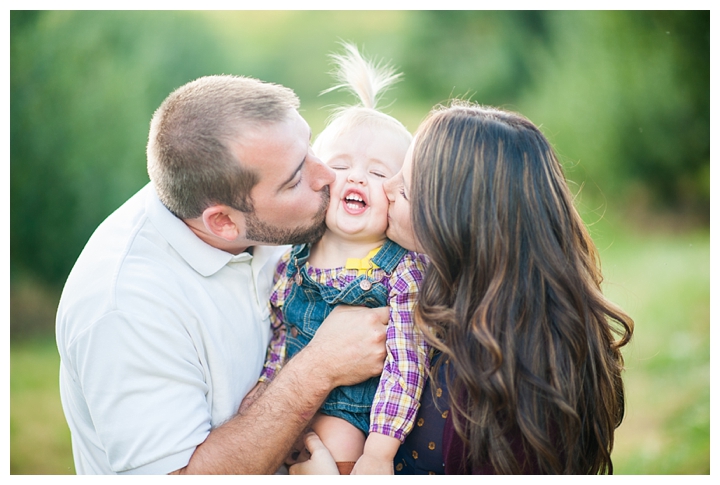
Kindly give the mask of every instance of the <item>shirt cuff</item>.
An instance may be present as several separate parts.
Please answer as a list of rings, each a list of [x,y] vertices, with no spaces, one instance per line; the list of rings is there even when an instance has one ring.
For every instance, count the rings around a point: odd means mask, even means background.
[[[119,472],[120,475],[154,475],[167,474],[183,468],[187,466],[196,448],[192,448],[170,456],[168,456],[133,469]]]

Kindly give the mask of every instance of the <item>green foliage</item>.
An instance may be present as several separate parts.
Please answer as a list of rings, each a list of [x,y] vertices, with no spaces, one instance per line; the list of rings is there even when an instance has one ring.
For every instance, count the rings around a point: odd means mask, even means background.
[[[171,90],[203,74],[216,72],[222,51],[205,26],[194,17],[150,12],[44,12],[39,14],[13,11],[11,17],[11,268],[30,270],[50,282],[61,283],[93,230],[111,212],[147,181],[144,150],[150,118],[154,110]]]
[[[587,184],[591,197],[623,198],[624,202],[641,203],[684,210],[707,220],[709,213],[709,163],[710,27],[708,11],[616,12],[492,12],[428,11],[411,15],[401,65],[406,73],[408,92],[432,105],[458,96],[519,111],[543,127],[565,158],[569,174],[580,184]]]
[[[645,222],[657,207],[670,208],[709,226],[710,20],[709,11],[570,11],[502,12],[480,11],[235,11],[231,12],[79,11],[10,11],[11,145],[10,149],[11,335],[27,339],[50,333],[58,289],[94,228],[147,181],[144,151],[151,114],[174,88],[202,75],[224,73],[252,76],[294,88],[302,100],[302,112],[316,134],[322,130],[329,105],[353,102],[342,92],[317,95],[332,84],[327,54],[339,51],[339,39],[356,42],[367,55],[392,62],[405,77],[385,98],[386,111],[414,130],[432,106],[457,96],[522,112],[542,128],[562,157],[568,177],[581,193],[578,204],[602,253],[608,295],[635,318],[636,334],[626,353],[627,418],[618,431],[613,457],[617,474],[709,473],[709,236],[706,231],[664,237],[653,231],[620,230],[619,216]],[[57,396],[57,352],[51,342],[37,344],[13,339],[11,353],[11,473],[72,473],[68,434]]]
[[[321,130],[328,112],[323,106],[352,102],[348,95],[335,91],[318,99],[318,93],[333,84],[327,54],[338,51],[340,39],[357,42],[369,56],[387,60],[404,72],[404,79],[384,99],[388,111],[413,130],[434,104],[459,96],[520,111],[541,126],[562,156],[568,177],[587,195],[587,203],[615,210],[629,206],[649,209],[662,206],[684,211],[707,225],[709,213],[709,12],[475,11],[242,11],[224,12],[82,11],[11,11],[11,269],[13,277],[26,271],[49,284],[60,285],[84,244],[98,223],[147,181],[144,150],[150,116],[171,90],[201,75],[223,73],[248,75],[293,87],[303,101],[302,111],[316,134]]]
[[[547,14],[541,11],[491,11],[487,12],[445,11],[418,11],[410,17],[402,60],[402,69],[406,73],[407,87],[403,84],[403,89],[411,90],[414,96],[433,104],[457,97],[474,99],[483,104],[502,105],[516,102],[522,91],[529,88],[536,80],[535,64],[546,54],[547,45],[550,40]]]
[[[569,177],[586,186],[591,196],[618,199],[619,204],[646,204],[651,208],[672,208],[697,216],[707,224],[709,220],[710,88],[709,61],[709,12],[551,12],[546,14],[550,37],[547,55],[536,66],[536,83],[525,91],[518,102],[519,110],[541,125],[565,159]]]

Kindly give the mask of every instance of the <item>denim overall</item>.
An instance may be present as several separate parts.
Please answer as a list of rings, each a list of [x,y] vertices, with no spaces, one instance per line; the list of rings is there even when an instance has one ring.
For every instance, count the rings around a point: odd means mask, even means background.
[[[371,261],[379,267],[369,271],[369,275],[360,274],[340,289],[320,284],[310,278],[305,267],[310,251],[310,245],[305,244],[294,247],[287,268],[287,277],[294,282],[283,307],[283,318],[287,329],[286,340],[286,351],[288,360],[310,342],[317,329],[333,309],[339,304],[363,306],[373,308],[387,305],[388,292],[387,283],[391,274],[408,251],[388,239]],[[332,391],[320,409],[323,414],[342,418],[355,426],[367,436],[369,428],[369,418],[372,402],[380,379],[376,377],[354,386],[341,386]]]

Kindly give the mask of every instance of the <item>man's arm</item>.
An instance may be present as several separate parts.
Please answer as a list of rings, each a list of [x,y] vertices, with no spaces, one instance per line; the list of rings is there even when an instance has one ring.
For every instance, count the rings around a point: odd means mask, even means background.
[[[262,394],[242,413],[210,432],[206,440],[197,447],[186,467],[173,473],[178,474],[272,474],[278,469],[297,438],[304,430],[330,391],[338,386],[356,384],[381,373],[385,355],[385,334],[388,315],[388,308],[338,307],[329,315],[307,347],[290,360]]]

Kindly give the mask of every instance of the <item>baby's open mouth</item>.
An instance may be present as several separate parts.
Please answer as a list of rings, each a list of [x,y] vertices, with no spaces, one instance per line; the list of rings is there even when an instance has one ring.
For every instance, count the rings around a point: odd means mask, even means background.
[[[362,209],[366,207],[366,203],[360,195],[355,193],[352,193],[345,197],[344,202],[349,208],[357,210]]]

